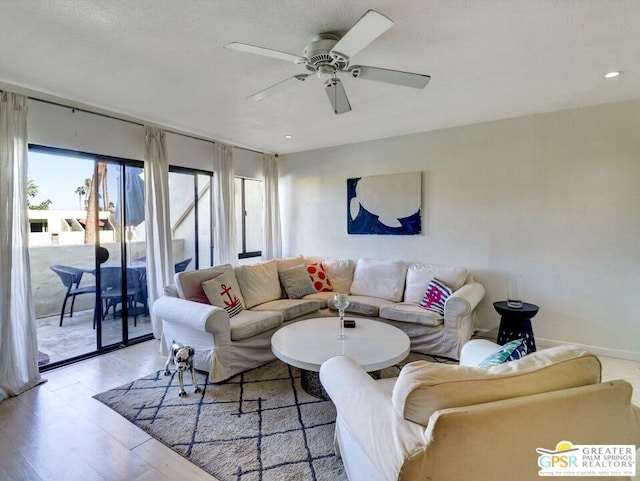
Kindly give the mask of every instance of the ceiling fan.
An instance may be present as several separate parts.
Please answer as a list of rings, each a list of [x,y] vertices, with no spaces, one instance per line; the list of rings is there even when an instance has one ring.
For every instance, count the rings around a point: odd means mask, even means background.
[[[373,10],[368,10],[342,38],[332,33],[323,33],[316,36],[310,44],[306,46],[301,56],[238,42],[234,42],[224,45],[225,48],[280,59],[302,65],[311,73],[295,75],[252,95],[248,99],[259,101],[285,89],[299,81],[304,81],[314,74],[322,81],[335,115],[351,111],[351,107],[344,88],[337,74],[344,73],[353,77],[384,82],[407,87],[424,88],[431,78],[427,75],[360,65],[350,65],[350,59],[366,47],[394,24],[391,19]]]

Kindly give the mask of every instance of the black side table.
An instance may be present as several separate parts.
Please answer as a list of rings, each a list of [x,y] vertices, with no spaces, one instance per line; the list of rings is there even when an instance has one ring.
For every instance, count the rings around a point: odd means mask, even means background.
[[[497,343],[502,345],[513,340],[524,338],[529,352],[535,352],[536,348],[534,336],[530,320],[538,313],[539,307],[533,304],[523,303],[521,308],[513,308],[508,306],[506,300],[492,303],[495,309],[501,316]]]

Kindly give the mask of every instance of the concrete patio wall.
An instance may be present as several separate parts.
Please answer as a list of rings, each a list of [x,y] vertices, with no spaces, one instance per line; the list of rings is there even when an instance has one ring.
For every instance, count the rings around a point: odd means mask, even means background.
[[[36,314],[36,318],[59,315],[66,290],[60,279],[49,267],[53,265],[65,265],[82,268],[91,269],[95,268],[95,246],[88,244],[80,245],[65,245],[35,246],[30,248],[31,281]],[[120,265],[121,259],[121,244],[117,243],[102,244],[110,253],[107,265]],[[128,245],[130,252],[128,259],[133,260],[146,255],[145,242],[133,242]],[[92,309],[94,304],[94,298],[90,295],[78,296],[73,310]],[[184,259],[184,240],[176,238],[173,242],[173,252],[177,259]],[[94,274],[88,273],[83,276],[82,285],[90,285],[95,283]],[[67,302],[66,312],[68,313],[71,301]]]

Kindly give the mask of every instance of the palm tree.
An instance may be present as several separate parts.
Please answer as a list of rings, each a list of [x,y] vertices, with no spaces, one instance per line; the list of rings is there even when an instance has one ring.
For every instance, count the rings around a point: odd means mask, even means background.
[[[35,197],[38,195],[39,191],[39,186],[35,184],[33,180],[28,180],[27,183],[26,187],[27,201],[27,205],[30,206],[29,197]]]
[[[83,187],[84,191],[84,202],[85,208],[88,208],[88,203],[90,196],[92,190],[93,176],[91,178],[87,178],[85,179]]]
[[[48,199],[38,204],[40,205],[31,206],[29,207],[33,210],[48,210],[50,205],[52,204],[52,200]]]
[[[79,200],[79,209],[82,210],[82,196],[87,194],[86,193],[84,186],[80,186],[76,188],[75,193],[78,194]]]

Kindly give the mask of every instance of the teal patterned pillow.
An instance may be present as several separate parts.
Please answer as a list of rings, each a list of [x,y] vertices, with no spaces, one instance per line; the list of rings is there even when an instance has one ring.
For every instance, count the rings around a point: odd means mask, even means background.
[[[490,355],[481,362],[477,367],[486,367],[499,365],[513,360],[523,358],[527,353],[527,347],[525,343],[525,339],[521,338],[507,343],[502,346],[494,353]]]

